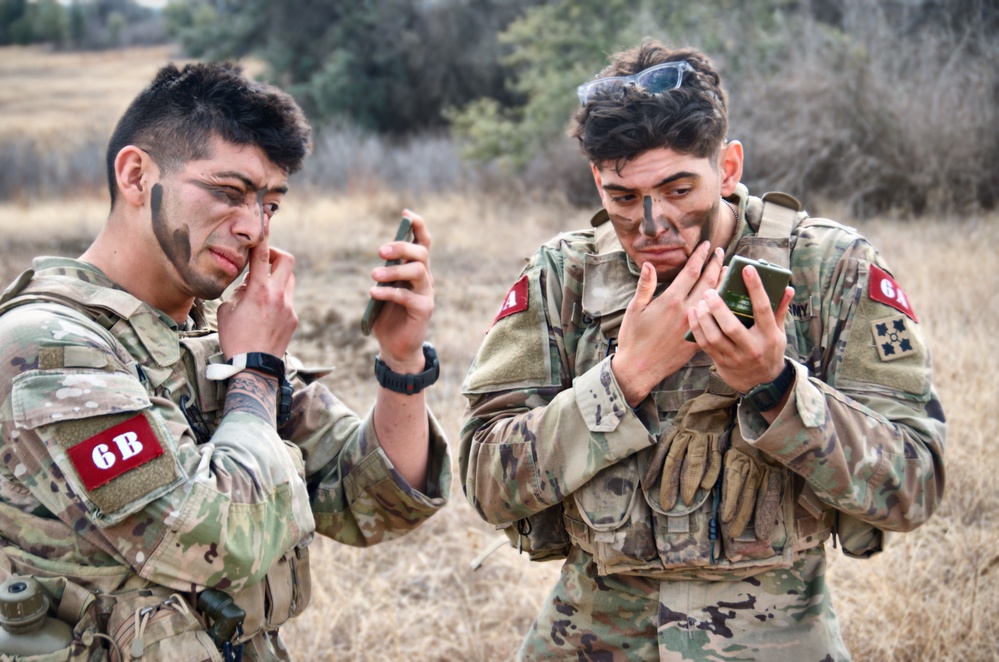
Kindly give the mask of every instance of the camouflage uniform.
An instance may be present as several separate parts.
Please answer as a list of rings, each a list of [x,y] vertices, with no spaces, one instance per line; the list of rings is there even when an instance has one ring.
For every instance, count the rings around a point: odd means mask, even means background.
[[[667,378],[635,409],[628,406],[610,368],[620,322],[637,286],[639,272],[601,212],[592,220],[597,229],[561,234],[536,252],[505,301],[469,371],[463,389],[469,404],[461,434],[459,461],[466,496],[485,520],[503,527],[538,560],[567,556],[560,579],[523,644],[521,658],[728,660],[847,659],[824,578],[824,541],[837,532],[845,552],[863,557],[880,550],[884,530],[910,530],[930,517],[943,492],[944,416],[931,383],[930,357],[911,306],[875,249],[851,228],[798,213],[789,240],[794,297],[786,322],[787,352],[797,375],[786,406],[769,426],[716,377],[707,354],[699,351],[685,368]],[[655,466],[657,445],[679,421],[676,412],[709,389],[724,404],[730,447],[751,455],[769,472],[773,507],[736,537],[717,525],[718,503],[731,456],[714,487],[698,490],[691,503],[664,507],[659,496],[662,462]],[[739,223],[725,260],[755,241],[763,204],[740,185],[731,201],[738,206]]]
[[[444,434],[429,412],[431,454],[426,495],[414,489],[396,472],[375,437],[371,414],[360,419],[322,385],[301,371],[291,377],[295,387],[292,419],[278,431],[250,413],[233,412],[223,417],[226,384],[205,379],[206,363],[222,361],[212,307],[198,301],[184,327],[118,288],[93,266],[65,258],[41,258],[5,293],[6,311],[0,317],[0,433],[4,442],[0,466],[0,526],[6,571],[46,578],[65,578],[99,595],[157,585],[189,596],[206,587],[224,589],[248,612],[244,630],[247,660],[288,657],[276,628],[307,605],[309,586],[307,547],[316,531],[348,545],[367,546],[404,535],[445,505],[451,475]],[[109,481],[93,478],[93,464],[126,468]],[[121,430],[138,430],[147,434],[137,443]],[[126,467],[128,456],[138,453],[139,465]]]

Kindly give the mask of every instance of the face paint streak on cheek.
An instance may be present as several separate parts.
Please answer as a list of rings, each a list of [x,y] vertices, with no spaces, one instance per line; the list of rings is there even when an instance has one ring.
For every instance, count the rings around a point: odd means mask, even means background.
[[[177,259],[176,250],[176,243],[171,241],[168,233],[167,224],[163,211],[163,187],[158,183],[152,186],[150,203],[153,232],[161,249],[174,266],[178,266],[187,260],[182,262]]]
[[[151,205],[151,216],[154,223],[159,224],[161,220],[162,206],[162,198],[163,190],[161,185],[158,183],[152,186],[150,203]]]
[[[185,264],[189,262],[191,254],[191,250],[189,234],[186,228],[179,228],[174,231],[172,235],[173,245],[172,255],[174,255],[179,264]]]
[[[703,218],[701,224],[701,232],[700,241],[710,241],[713,235],[720,203],[716,202],[706,213],[706,217]]]

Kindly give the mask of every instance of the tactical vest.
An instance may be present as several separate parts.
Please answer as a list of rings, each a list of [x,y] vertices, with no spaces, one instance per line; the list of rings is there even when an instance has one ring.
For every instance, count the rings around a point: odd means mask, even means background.
[[[533,561],[564,557],[571,543],[592,555],[600,574],[633,574],[661,580],[695,579],[734,580],[772,568],[791,566],[802,551],[822,544],[845,519],[849,540],[857,540],[857,555],[867,556],[880,549],[880,531],[843,515],[818,499],[802,478],[776,462],[769,463],[771,472],[777,472],[780,493],[775,525],[767,540],[757,540],[753,521],[737,539],[726,536],[716,522],[720,488],[699,489],[689,507],[680,500],[668,511],[659,503],[658,480],[648,484],[643,478],[659,469],[649,466],[656,450],[653,446],[604,469],[560,504],[519,522],[506,532],[517,545],[528,550]],[[609,221],[596,226],[596,252],[585,257],[581,309],[573,313],[572,333],[565,333],[567,346],[575,341],[575,374],[584,374],[615,351],[618,331],[627,306],[633,296],[635,279]],[[725,261],[737,254],[789,268],[792,228],[808,220],[794,197],[772,192],[759,199],[749,198],[743,213],[754,232],[741,237]],[[718,395],[736,394],[711,371],[713,362],[705,352],[698,352],[685,367],[667,378],[652,391],[664,436],[681,405],[709,390]],[[788,336],[787,356],[809,366],[814,360],[798,355],[797,335],[811,333],[813,347],[819,346],[818,328],[798,327],[789,314],[785,324]],[[743,444],[733,409],[729,430],[733,444]],[[587,286],[597,280],[602,287]]]
[[[224,360],[215,329],[214,307],[201,302],[192,309],[195,330],[165,333],[159,314],[127,292],[88,282],[67,274],[63,268],[56,267],[36,273],[29,268],[0,297],[0,315],[18,306],[40,303],[56,303],[77,311],[94,321],[123,364],[130,367],[152,397],[173,402],[176,408],[160,407],[170,429],[190,427],[199,444],[208,442],[221,421],[226,395],[226,383],[206,379],[206,365]],[[231,597],[246,613],[239,642],[247,641],[263,630],[275,630],[286,621],[302,612],[310,601],[311,583],[307,545],[303,544],[288,551],[268,572],[264,580],[232,593]],[[82,574],[65,579],[87,586],[92,576]],[[105,595],[98,595],[99,603],[109,608],[114,603]],[[17,572],[17,558],[10,557],[13,567]],[[105,543],[98,538],[92,542],[101,547]],[[62,365],[46,365],[50,370]]]

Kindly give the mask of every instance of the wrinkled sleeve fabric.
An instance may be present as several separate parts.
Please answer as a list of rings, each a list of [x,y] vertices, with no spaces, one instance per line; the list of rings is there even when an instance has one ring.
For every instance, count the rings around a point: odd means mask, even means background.
[[[562,501],[605,468],[656,442],[646,425],[627,404],[611,368],[610,356],[581,375],[572,374],[571,351],[565,347],[564,332],[569,323],[564,308],[564,261],[578,258],[572,239],[564,235],[538,250],[523,272],[523,285],[511,288],[501,310],[516,310],[506,315],[502,311],[488,333],[467,374],[462,390],[469,402],[461,429],[459,467],[467,499],[485,520],[498,525],[524,518]],[[527,301],[515,302],[520,293],[526,293]]]
[[[740,423],[748,442],[804,477],[819,498],[838,510],[885,530],[908,531],[929,519],[943,495],[946,425],[942,407],[933,386],[930,355],[907,294],[891,279],[889,267],[866,240],[847,230],[821,226],[804,231],[797,244],[805,257],[792,258],[796,289],[795,301],[817,306],[815,316],[823,325],[821,358],[808,366],[796,364],[796,379],[787,403],[771,426],[743,406],[739,407]]]
[[[400,537],[415,528],[446,505],[450,491],[451,471],[445,435],[432,413],[428,410],[430,455],[425,492],[413,489],[396,470],[378,441],[373,422],[373,409],[363,418],[359,417],[318,381],[296,392],[294,399],[291,440],[301,449],[304,457],[310,501],[318,532],[342,543],[363,547]]]

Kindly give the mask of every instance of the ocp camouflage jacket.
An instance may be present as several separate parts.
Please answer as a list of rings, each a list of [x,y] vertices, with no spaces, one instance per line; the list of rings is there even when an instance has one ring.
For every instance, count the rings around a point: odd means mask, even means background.
[[[205,365],[222,360],[212,306],[197,302],[185,328],[117,287],[93,266],[65,258],[41,258],[0,298],[0,434],[3,452],[0,467],[0,543],[14,573],[67,578],[94,592],[106,593],[155,585],[187,593],[214,586],[238,596],[247,612],[246,639],[261,628],[272,629],[305,606],[308,577],[297,576],[293,559],[302,557],[315,531],[348,545],[367,546],[405,534],[445,505],[449,493],[450,473],[445,437],[430,412],[431,454],[427,494],[415,490],[396,472],[376,439],[370,413],[362,420],[310,375],[293,372],[293,417],[280,431],[251,414],[236,411],[223,416],[226,383],[206,380]],[[264,595],[264,579],[277,584]]]
[[[511,291],[469,370],[463,389],[469,403],[461,433],[459,464],[465,495],[484,519],[499,526],[515,525],[537,560],[563,555],[571,543],[593,555],[600,572],[637,574],[666,579],[699,578],[732,579],[777,565],[789,566],[801,550],[821,544],[837,526],[846,549],[864,557],[880,548],[882,530],[908,531],[925,521],[937,507],[943,488],[944,415],[931,383],[930,357],[911,306],[877,251],[853,229],[799,213],[790,237],[790,265],[795,293],[786,322],[788,355],[797,374],[788,402],[772,425],[740,404],[735,432],[782,474],[780,519],[770,540],[758,545],[749,526],[744,537],[723,540],[719,555],[709,542],[707,529],[718,488],[699,491],[690,507],[679,501],[669,512],[658,505],[657,486],[642,485],[654,447],[683,403],[703,393],[708,383],[711,359],[700,351],[685,368],[664,380],[638,408],[629,408],[610,367],[620,321],[637,285],[639,271],[620,245],[603,211],[593,219],[597,229],[561,234],[538,250]],[[726,262],[757,232],[763,203],[740,186],[731,201],[739,206],[739,226],[726,252]]]

